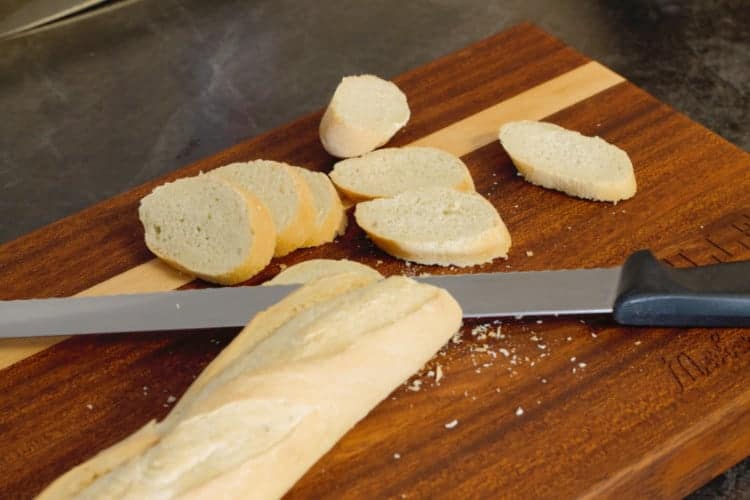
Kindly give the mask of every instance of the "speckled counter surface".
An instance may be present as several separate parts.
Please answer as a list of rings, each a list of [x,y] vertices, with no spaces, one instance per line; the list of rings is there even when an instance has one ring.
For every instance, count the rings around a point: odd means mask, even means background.
[[[599,60],[664,101],[743,148],[750,149],[750,4],[749,0],[701,1],[635,0],[631,1],[509,0],[503,2],[434,0],[357,2],[326,0],[310,2],[279,0],[141,0],[120,2],[75,20],[19,38],[0,41],[0,244],[97,202],[323,106],[342,74],[372,72],[388,78],[528,19],[592,58]],[[750,498],[750,459],[695,493],[692,498]]]

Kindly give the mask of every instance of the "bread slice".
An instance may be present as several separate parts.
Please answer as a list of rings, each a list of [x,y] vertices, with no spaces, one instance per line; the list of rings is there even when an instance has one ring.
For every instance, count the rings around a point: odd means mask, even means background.
[[[544,187],[561,191],[569,195],[592,200],[616,202],[634,196],[637,189],[633,166],[626,152],[598,137],[589,137],[550,123],[531,121],[508,122],[500,128],[499,137],[500,141],[520,173],[530,182]]]
[[[355,210],[355,218],[358,224],[378,247],[395,257],[424,264],[453,265],[463,267],[484,263],[499,257],[506,257],[511,244],[510,234],[494,206],[478,193],[466,193],[443,187],[429,187],[404,192],[392,198],[385,198],[359,203]]]
[[[276,227],[277,233],[274,257],[283,256],[303,246],[311,234],[314,226],[315,212],[313,196],[307,184],[295,169],[284,163],[267,160],[256,160],[246,163],[235,163],[212,170],[208,175],[220,177],[236,184],[255,196],[269,208]]]
[[[266,207],[252,195],[218,178],[203,175],[196,177],[181,179],[158,187],[140,201],[139,216],[145,231],[145,243],[152,252],[170,265],[184,272],[211,282],[222,284],[234,284],[247,280],[267,265],[272,257],[276,234],[274,223]]]
[[[446,291],[399,276],[350,290],[331,299],[313,304],[250,343],[248,348],[198,392],[183,413],[168,425],[158,424],[159,440],[105,473],[78,485],[78,489],[61,490],[60,485],[72,485],[61,478],[42,493],[48,498],[116,498],[135,499],[162,498],[279,498],[342,436],[386,396],[426,362],[461,326],[461,309]],[[236,337],[254,336],[259,325],[254,321]],[[273,307],[289,309],[288,300],[308,287],[302,288]],[[309,285],[324,290],[319,281]],[[346,274],[326,279],[340,280]]]
[[[383,279],[383,275],[371,267],[357,262],[345,259],[338,260],[330,259],[311,259],[292,266],[282,271],[272,279],[262,285],[300,284],[312,282],[325,277],[348,273],[360,273],[375,279]]]
[[[326,174],[299,167],[293,167],[306,183],[312,195],[315,209],[315,216],[310,235],[304,245],[307,247],[316,246],[333,241],[336,236],[344,233],[347,225],[347,218],[340,198],[330,179]]]
[[[324,147],[331,155],[342,158],[359,156],[375,149],[384,144],[400,129],[407,123],[410,117],[410,111],[405,94],[393,83],[372,75],[346,76],[339,84],[322,118],[319,129],[320,138]]]
[[[403,148],[388,148],[376,150],[357,158],[346,159],[336,163],[330,175],[331,179],[344,196],[355,201],[364,201],[376,198],[391,197],[408,190],[432,186],[442,186],[464,191],[474,191],[474,184],[469,170],[460,158],[436,148],[426,147],[405,147]]]

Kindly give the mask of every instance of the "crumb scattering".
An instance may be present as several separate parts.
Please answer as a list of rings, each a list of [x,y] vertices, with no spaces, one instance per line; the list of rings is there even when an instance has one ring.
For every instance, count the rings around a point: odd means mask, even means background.
[[[534,252],[530,250],[527,250],[526,253],[527,256],[530,257],[534,256]]]
[[[520,406],[516,408],[515,415],[518,417],[522,416],[524,413],[524,409]]]
[[[398,453],[395,453],[394,452],[393,457],[395,460],[399,460],[401,457],[402,456]]]

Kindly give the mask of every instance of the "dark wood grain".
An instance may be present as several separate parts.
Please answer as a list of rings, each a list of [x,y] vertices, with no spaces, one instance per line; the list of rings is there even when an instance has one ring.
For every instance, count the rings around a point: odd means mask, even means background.
[[[492,320],[465,322],[461,343],[450,343],[418,376],[424,383],[420,391],[399,388],[316,464],[289,494],[290,498],[347,497],[568,497],[576,495],[623,497],[681,497],[750,453],[750,331],[619,328],[606,318],[526,319],[492,324]],[[514,238],[509,260],[472,268],[473,272],[605,266],[619,264],[632,251],[647,247],[675,266],[750,258],[750,158],[743,152],[626,82],[549,117],[552,122],[609,140],[629,152],[640,187],[635,198],[615,205],[587,202],[533,186],[521,180],[498,142],[464,156],[479,190],[497,206]],[[234,329],[190,334],[134,334],[70,339],[0,372],[0,498],[28,498],[56,476],[170,410],[169,395],[178,397],[202,369],[236,333]],[[70,295],[148,260],[136,214],[137,200],[157,183],[235,160],[265,157],[325,170],[333,163],[317,142],[318,112],[0,247],[0,299]],[[408,95],[414,118],[392,143],[405,144],[580,65],[588,60],[532,26],[523,25],[399,77],[398,82]],[[278,266],[316,257],[349,257],[372,265],[386,274],[456,273],[455,269],[403,264],[376,250],[353,223],[337,243],[299,251],[277,261],[253,283],[275,274]],[[437,384],[426,374],[439,363],[446,377]],[[448,430],[444,424],[456,419],[457,427]],[[493,336],[473,330],[484,326]]]

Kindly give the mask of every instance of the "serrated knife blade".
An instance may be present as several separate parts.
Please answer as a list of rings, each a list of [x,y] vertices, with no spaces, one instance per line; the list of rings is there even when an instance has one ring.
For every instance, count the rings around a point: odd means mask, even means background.
[[[125,295],[0,301],[0,338],[71,334],[80,334],[172,330],[191,330],[215,327],[231,327],[244,326],[257,313],[271,306],[295,289],[298,285],[246,286]],[[466,317],[565,314],[611,313],[620,268],[568,271],[519,272],[418,277],[418,281],[444,288],[459,301]]]

